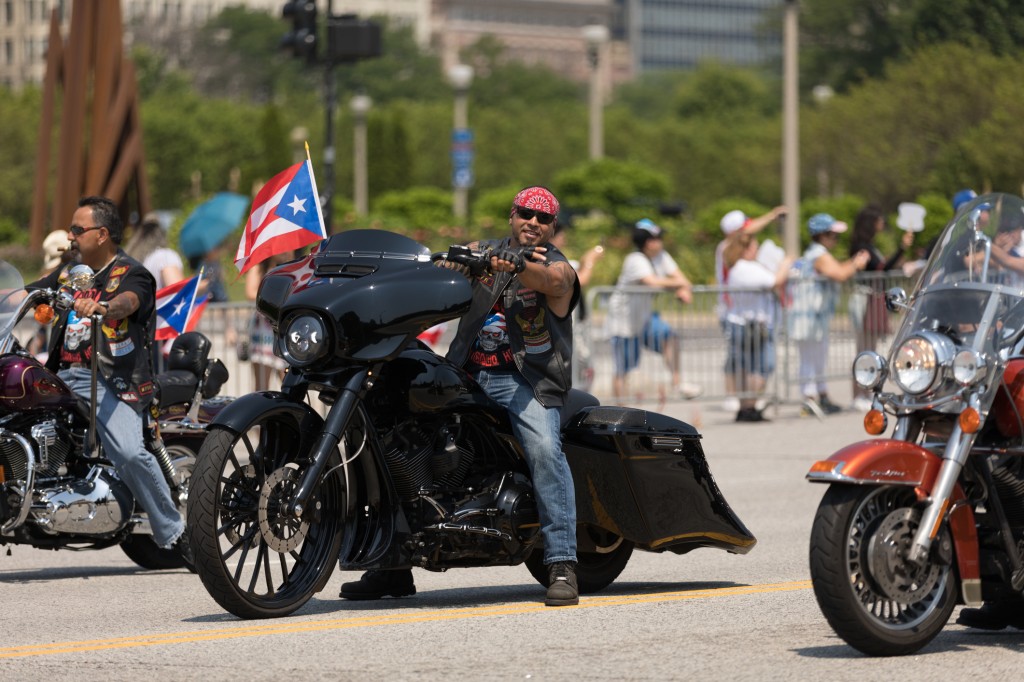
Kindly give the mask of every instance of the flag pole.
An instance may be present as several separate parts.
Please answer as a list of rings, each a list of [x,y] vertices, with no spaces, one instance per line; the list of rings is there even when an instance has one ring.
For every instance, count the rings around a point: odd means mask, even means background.
[[[188,327],[194,307],[194,303],[198,293],[202,280],[205,269],[205,264],[200,269],[196,282],[196,284],[193,290],[185,320],[184,326],[186,331]]]

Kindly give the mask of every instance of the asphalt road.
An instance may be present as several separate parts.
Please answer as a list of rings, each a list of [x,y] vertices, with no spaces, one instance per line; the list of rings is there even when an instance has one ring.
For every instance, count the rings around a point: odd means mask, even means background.
[[[700,425],[711,469],[731,505],[759,539],[758,547],[743,557],[705,548],[684,556],[636,553],[619,580],[604,592],[583,599],[579,607],[544,608],[542,590],[524,568],[478,569],[435,574],[416,571],[418,593],[414,598],[350,604],[336,598],[340,582],[354,576],[335,573],[325,590],[291,618],[245,622],[223,612],[204,590],[197,577],[184,571],[148,572],[137,569],[117,548],[96,552],[50,552],[18,547],[0,551],[0,601],[3,605],[0,674],[5,680],[136,680],[144,676],[162,680],[294,679],[371,680],[437,679],[644,680],[935,680],[976,676],[987,681],[1020,679],[1024,632],[985,633],[950,624],[930,646],[916,655],[895,659],[867,659],[833,635],[814,601],[807,565],[808,537],[813,514],[824,488],[802,480],[810,462],[863,436],[858,415],[842,414],[821,421],[797,418],[795,408],[784,408],[770,424],[733,424],[732,417],[707,404],[670,404],[665,411]]]

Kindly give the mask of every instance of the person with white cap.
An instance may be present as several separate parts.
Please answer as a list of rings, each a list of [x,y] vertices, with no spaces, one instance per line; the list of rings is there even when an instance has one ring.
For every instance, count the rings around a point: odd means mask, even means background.
[[[815,415],[819,417],[841,411],[840,407],[829,399],[825,373],[829,336],[829,323],[835,311],[838,294],[838,283],[848,280],[865,268],[870,258],[870,252],[861,250],[848,260],[840,262],[830,253],[838,243],[840,234],[847,230],[847,224],[825,213],[817,213],[807,221],[811,242],[796,265],[797,277],[791,280],[791,301],[788,317],[790,339],[796,342],[799,353],[799,377],[804,403],[801,416]]]
[[[677,298],[685,304],[692,301],[692,285],[663,246],[663,230],[650,219],[643,219],[636,223],[633,233],[633,240],[636,250],[626,256],[610,302],[605,328],[611,340],[614,362],[613,393],[619,402],[626,396],[626,375],[640,364],[641,347],[661,353],[670,372],[672,390],[685,399],[696,398],[702,391],[702,387],[682,382],[679,336],[653,309],[653,295],[627,291],[638,286],[674,291]]]
[[[723,335],[727,329],[726,319],[730,305],[730,300],[725,288],[728,283],[729,269],[724,258],[724,251],[731,237],[747,234],[754,235],[760,232],[773,222],[786,214],[786,206],[779,205],[762,215],[752,218],[748,217],[743,211],[737,209],[727,212],[719,222],[724,237],[715,248],[715,270],[716,284],[719,290],[718,301],[716,310]],[[740,401],[736,395],[735,376],[727,372],[725,376],[725,390],[727,397],[722,409],[728,412],[735,412],[740,409]]]

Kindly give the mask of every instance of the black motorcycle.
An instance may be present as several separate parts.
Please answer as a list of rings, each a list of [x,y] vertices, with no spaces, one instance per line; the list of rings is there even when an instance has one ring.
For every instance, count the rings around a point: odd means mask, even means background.
[[[489,254],[452,246],[447,254],[436,254],[406,237],[376,230],[355,230],[329,237],[309,255],[271,270],[261,284],[256,308],[275,326],[278,350],[290,366],[280,392],[259,392],[237,399],[216,417],[198,457],[188,508],[188,525],[198,573],[210,594],[227,611],[244,618],[278,617],[292,613],[326,585],[337,560],[342,570],[415,567],[441,571],[452,568],[526,564],[534,578],[546,586],[537,507],[522,447],[513,437],[507,411],[490,399],[467,372],[427,349],[415,336],[431,326],[467,313],[472,289],[465,275],[433,264],[440,257],[478,271],[489,263]],[[593,396],[573,390],[563,411],[563,446],[575,480],[578,521],[578,584],[583,594],[602,590],[619,576],[634,549],[682,554],[703,546],[745,554],[757,543],[720,493],[703,454],[699,433],[688,424],[644,410],[601,406]],[[329,407],[323,419],[308,401],[315,396]]]
[[[24,291],[18,270],[0,261],[0,341],[0,545],[18,544],[47,549],[101,549],[118,544],[128,557],[145,569],[181,568],[185,563],[177,549],[161,549],[153,540],[145,510],[138,508],[130,491],[115,472],[96,435],[95,400],[83,401],[55,374],[44,367],[19,340],[32,311],[37,322],[48,326],[56,316],[54,311],[72,307],[75,291],[92,287],[93,272],[87,265],[75,265],[62,288]],[[153,408],[144,414],[145,445],[160,465],[177,505],[184,513],[193,466],[210,420],[230,399],[216,397],[229,372],[220,361],[209,357],[211,342],[197,331],[178,336],[171,345],[167,371],[155,377]],[[93,348],[98,347],[101,317],[96,315],[91,326]],[[93,387],[98,377],[94,354],[91,366]]]

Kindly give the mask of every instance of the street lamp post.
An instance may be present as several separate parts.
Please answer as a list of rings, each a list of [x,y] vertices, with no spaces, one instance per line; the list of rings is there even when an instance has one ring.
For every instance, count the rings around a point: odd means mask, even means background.
[[[786,0],[783,24],[783,198],[787,210],[783,238],[785,251],[792,256],[798,254],[800,221],[799,149],[798,86],[798,19],[799,7],[798,0]]]
[[[358,215],[366,215],[368,211],[367,134],[367,116],[372,104],[371,98],[364,94],[357,94],[351,100],[350,104],[354,122],[353,167],[354,184],[353,193],[355,210]]]
[[[603,157],[603,93],[601,71],[601,55],[603,48],[609,37],[608,28],[602,24],[591,24],[583,27],[582,32],[587,45],[587,52],[590,66],[589,107],[589,156],[592,161]]]
[[[454,110],[452,148],[453,174],[452,180],[453,188],[453,211],[456,218],[461,222],[465,220],[468,214],[468,192],[472,182],[472,135],[468,125],[468,91],[474,75],[472,66],[464,64],[455,64],[448,69],[448,77],[454,91]]]

